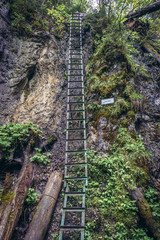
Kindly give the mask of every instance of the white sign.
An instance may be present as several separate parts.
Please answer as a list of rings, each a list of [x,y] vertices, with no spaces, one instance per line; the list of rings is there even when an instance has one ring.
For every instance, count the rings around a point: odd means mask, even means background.
[[[108,98],[110,99],[105,99],[101,100],[101,104],[103,105],[107,104],[111,104],[114,103],[114,98]]]

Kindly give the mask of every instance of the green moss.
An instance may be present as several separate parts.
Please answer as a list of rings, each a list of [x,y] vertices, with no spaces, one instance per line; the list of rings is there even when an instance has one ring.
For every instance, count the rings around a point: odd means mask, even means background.
[[[48,138],[48,143],[51,144],[57,140],[57,137],[56,136],[52,134],[53,135],[49,135]]]
[[[24,96],[25,100],[26,100],[30,93],[30,91],[24,90]]]
[[[130,119],[125,119],[121,121],[121,125],[124,127],[128,127],[129,123],[130,123]]]
[[[11,191],[4,192],[6,191],[2,192],[1,196],[0,200],[1,199],[0,203],[6,206],[8,204],[11,202],[15,194],[16,193],[14,193]]]
[[[129,111],[127,114],[128,117],[134,120],[135,120],[136,115],[134,111]]]

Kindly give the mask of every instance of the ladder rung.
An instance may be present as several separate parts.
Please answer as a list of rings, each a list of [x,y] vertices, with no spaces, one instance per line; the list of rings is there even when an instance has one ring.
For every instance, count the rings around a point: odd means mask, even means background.
[[[73,87],[68,87],[68,89],[77,89],[75,90],[80,89],[84,89],[84,87],[75,87],[77,88]]]
[[[74,27],[75,30],[77,28],[75,27],[80,28],[82,29],[82,22],[80,20],[80,22],[73,25],[71,23],[70,28],[70,29]],[[72,21],[72,23],[73,23],[73,22]]]
[[[65,129],[68,131],[72,131],[81,130],[85,130],[87,128],[75,128],[77,129],[71,128]]]
[[[64,177],[64,179],[69,180],[86,180],[88,178],[86,177]]]
[[[63,207],[63,212],[64,210],[67,211],[72,211],[76,212],[76,211],[80,212],[85,210],[85,208],[80,208],[76,207],[78,208],[74,207]]]
[[[66,151],[66,153],[79,153],[86,152],[86,150],[70,150]]]
[[[77,50],[79,49],[70,49],[68,50],[75,51],[82,51],[82,49]]]
[[[61,227],[60,225],[60,230],[68,230],[68,231],[72,229],[75,230],[83,231],[85,227],[83,226],[74,226],[76,225],[69,226],[65,225],[67,226],[62,225]]]
[[[82,16],[80,15],[73,15],[71,19],[77,20],[75,19],[73,18],[82,18]]]
[[[78,21],[76,22],[70,22],[76,24],[81,24],[80,20],[78,23]],[[70,25],[70,23],[67,23],[67,25]]]
[[[64,192],[64,194],[69,195],[74,195],[81,196],[85,195],[85,192]]]
[[[83,119],[67,119],[67,121],[85,121],[84,117]]]
[[[77,83],[75,82],[82,83],[85,81],[74,81],[76,80],[72,81],[69,80],[68,82],[71,83],[69,82],[73,82]]]
[[[67,96],[79,97],[80,96],[84,96],[84,94],[74,95],[75,94],[71,94]]]
[[[73,55],[83,55],[78,53],[72,54],[74,53],[71,54],[70,52],[70,56]]]
[[[84,65],[81,63],[69,63],[69,65]]]
[[[82,60],[82,58],[70,58],[68,59],[75,60]]]
[[[76,49],[78,48],[78,49],[82,46],[80,45],[76,45],[72,46],[70,43],[70,47],[73,47]]]
[[[70,76],[83,76],[83,74],[79,74],[81,75],[67,75]]]
[[[71,43],[69,44],[76,44],[76,47],[78,45],[79,47],[82,43],[82,41],[79,41],[79,43],[76,42],[79,40],[74,40],[69,42]]]
[[[86,141],[86,138],[82,138],[84,139],[66,139],[66,141]]]
[[[69,166],[80,166],[83,165],[81,166],[85,165],[84,166],[88,164],[86,163],[67,163],[64,165]]]
[[[70,43],[75,42],[76,44],[78,40],[79,40],[79,44],[80,43],[83,41],[80,39],[72,39],[74,40],[70,40]]]
[[[67,104],[84,104],[84,102],[67,102]]]
[[[84,110],[67,110],[67,112],[84,112]]]
[[[73,70],[72,68],[67,70],[71,71],[83,71],[83,69],[74,69]]]

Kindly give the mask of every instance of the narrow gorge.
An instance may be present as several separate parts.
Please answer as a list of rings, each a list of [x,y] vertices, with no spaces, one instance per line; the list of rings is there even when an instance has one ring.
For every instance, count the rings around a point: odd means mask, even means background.
[[[85,240],[105,239],[110,240],[160,240],[160,16],[160,1],[149,0],[145,2],[141,0],[113,0],[95,1],[77,0],[73,1],[11,0],[0,0],[0,7],[0,164],[0,240],[29,240],[27,233],[44,196],[52,175],[60,191],[54,208],[43,239],[48,240],[58,240],[60,228],[64,194],[60,176],[64,176],[67,114],[67,86],[69,57],[70,21],[72,14],[80,13],[82,17],[82,44],[85,97],[87,142],[88,176],[88,185],[85,193],[86,197]],[[115,99],[112,104],[101,104],[104,99]],[[81,240],[77,234],[63,239]],[[70,204],[74,204],[73,198]],[[82,171],[77,169],[78,174]],[[79,154],[74,156],[80,158]]]

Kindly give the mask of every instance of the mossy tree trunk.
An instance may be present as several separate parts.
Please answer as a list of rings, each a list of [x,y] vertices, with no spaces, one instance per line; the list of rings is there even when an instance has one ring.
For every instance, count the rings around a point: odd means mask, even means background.
[[[138,10],[128,14],[129,15],[124,16],[130,20],[134,18],[137,18],[143,16],[143,15],[151,13],[160,9],[160,1],[156,1],[158,2],[155,2],[143,8],[139,9]]]
[[[6,184],[2,198],[2,202],[0,208],[0,240],[7,240],[11,239],[12,233],[21,215],[23,207],[23,204],[27,195],[28,191],[28,189],[31,185],[33,177],[33,164],[28,161],[29,162],[25,162],[20,172],[20,174],[16,184],[13,191],[11,191],[7,185],[9,185],[6,180]]]
[[[140,215],[140,216],[143,220],[144,221],[146,226],[152,234],[155,240],[160,240],[160,224],[156,222],[152,214],[151,209],[147,201],[144,197],[141,191],[138,188],[134,191],[132,191],[132,197],[134,201],[135,199]]]
[[[154,58],[156,59],[159,64],[160,64],[160,54],[148,43],[143,43],[143,46],[147,52],[151,53]]]

